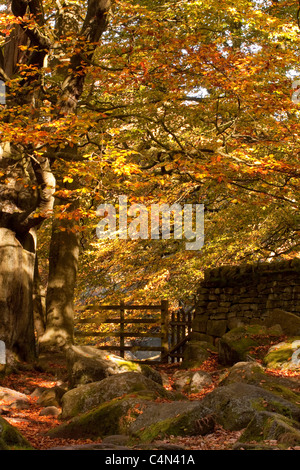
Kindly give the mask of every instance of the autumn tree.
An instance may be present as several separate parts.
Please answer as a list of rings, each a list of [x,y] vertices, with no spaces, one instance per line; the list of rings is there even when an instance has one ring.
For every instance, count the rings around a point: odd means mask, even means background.
[[[136,297],[150,299],[164,296],[177,299],[192,296],[205,268],[227,263],[250,262],[298,255],[299,249],[299,168],[297,128],[299,105],[292,100],[292,83],[298,69],[299,53],[299,31],[296,17],[297,5],[284,2],[193,2],[125,2],[117,2],[123,8],[116,11],[107,32],[105,42],[98,51],[101,61],[93,72],[96,80],[85,105],[92,115],[102,111],[107,115],[98,119],[93,129],[93,142],[99,145],[92,150],[101,157],[93,206],[105,201],[116,203],[120,191],[127,194],[131,202],[205,203],[205,245],[201,252],[189,252],[184,249],[184,243],[177,240],[140,241],[96,240],[94,226],[91,232],[91,242],[84,253],[78,287],[78,296],[81,301],[97,299],[113,300],[122,297],[134,302]],[[102,148],[114,150],[103,155]],[[83,289],[88,278],[90,289]]]
[[[77,155],[76,145],[65,135],[72,136],[72,121],[76,119],[76,109],[83,90],[86,66],[91,60],[101,36],[106,29],[110,0],[88,1],[81,12],[79,2],[52,2],[13,0],[3,10],[2,45],[0,59],[1,77],[6,86],[6,105],[2,110],[1,134],[3,151],[1,158],[2,184],[1,198],[1,336],[8,348],[25,360],[33,359],[35,352],[33,313],[33,290],[36,249],[36,231],[40,225],[54,211],[54,204],[64,204],[66,211],[76,203],[72,200],[62,200],[55,192],[55,162],[59,159],[72,159],[76,161]],[[47,302],[46,342],[63,343],[72,340],[72,303],[78,253],[78,237],[70,231],[58,231],[54,228],[50,252],[50,265]]]
[[[11,349],[27,359],[34,353],[33,305],[39,308],[37,278],[36,236],[50,245],[39,244],[39,254],[46,252],[47,270],[46,315],[39,324],[39,347],[62,346],[73,339],[73,295],[78,265],[79,248],[83,248],[78,288],[81,302],[100,294],[104,300],[121,296],[133,302],[134,294],[148,298],[164,295],[178,299],[191,294],[205,267],[218,264],[293,255],[299,247],[299,228],[297,214],[299,207],[298,106],[291,98],[291,80],[299,60],[299,35],[296,17],[297,6],[286,2],[224,1],[144,0],[92,1],[48,0],[12,1],[2,7],[0,71],[6,86],[6,105],[2,107],[1,208],[1,300],[3,304],[1,335]],[[176,240],[98,241],[95,232],[97,206],[104,202],[116,204],[121,193],[127,195],[129,202],[158,203],[203,203],[205,207],[205,245],[201,252],[186,252],[183,242]]]

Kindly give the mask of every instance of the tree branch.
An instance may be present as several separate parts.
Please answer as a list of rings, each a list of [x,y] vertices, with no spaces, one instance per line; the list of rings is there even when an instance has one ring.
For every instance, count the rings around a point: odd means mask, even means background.
[[[108,21],[108,15],[111,5],[111,0],[89,0],[86,17],[84,21],[80,35],[81,39],[85,37],[85,51],[81,50],[72,56],[69,67],[72,71],[68,77],[67,76],[62,86],[63,92],[59,102],[59,108],[62,115],[73,113],[75,111],[79,98],[82,94],[84,81],[86,75],[85,68],[89,63],[97,47],[97,44],[101,36],[107,27]]]
[[[24,233],[29,231],[30,229],[39,225],[52,214],[55,198],[54,196],[56,183],[55,178],[50,168],[49,160],[47,158],[43,158],[38,161],[35,157],[31,156],[31,160],[32,166],[36,179],[39,190],[37,207],[24,212],[11,214],[11,227],[18,233]]]

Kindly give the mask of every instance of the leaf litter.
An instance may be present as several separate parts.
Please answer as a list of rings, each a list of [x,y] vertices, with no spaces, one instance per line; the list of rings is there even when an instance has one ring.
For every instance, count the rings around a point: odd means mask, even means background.
[[[55,376],[58,369],[62,368],[61,364],[51,364],[51,372],[31,370],[13,373],[1,380],[1,386],[26,394],[30,405],[25,409],[12,408],[8,410],[4,406],[5,402],[0,400],[0,412],[7,421],[18,429],[30,443],[34,449],[45,450],[62,446],[73,446],[102,443],[102,439],[95,440],[87,439],[74,439],[52,438],[48,437],[46,432],[62,423],[56,416],[40,416],[43,407],[37,403],[38,398],[29,396],[35,388],[40,387],[51,389],[60,383]],[[160,441],[166,444],[172,444],[179,445],[188,450],[230,450],[238,440],[243,431],[227,431],[219,425],[216,425],[213,433],[202,436],[191,436],[179,437],[171,436]],[[219,365],[217,356],[213,355],[198,368],[190,369],[194,371],[201,370],[211,373],[213,384],[203,388],[199,393],[183,393],[190,401],[201,400],[217,386],[220,374],[224,372],[224,368]],[[164,385],[167,390],[173,390],[175,371],[182,370],[180,363],[156,365],[155,368],[167,377]],[[291,371],[281,371],[268,369],[267,374],[296,377],[300,377],[299,372]],[[276,448],[277,441],[265,443]]]

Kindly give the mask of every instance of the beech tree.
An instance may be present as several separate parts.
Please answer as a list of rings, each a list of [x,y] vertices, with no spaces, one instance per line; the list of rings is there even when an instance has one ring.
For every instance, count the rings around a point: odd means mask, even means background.
[[[292,82],[299,60],[299,34],[296,16],[297,7],[287,2],[225,1],[145,0],[88,1],[66,0],[14,0],[2,3],[1,30],[0,76],[6,87],[6,103],[1,109],[1,202],[0,336],[11,350],[27,361],[35,354],[33,311],[43,308],[39,300],[37,242],[39,255],[47,252],[46,306],[35,325],[40,349],[61,347],[73,341],[74,288],[77,274],[80,248],[83,248],[77,292],[81,301],[96,298],[98,292],[108,300],[122,296],[132,301],[135,297],[172,296],[177,299],[192,292],[205,267],[248,260],[256,261],[274,256],[293,256],[299,248],[299,179],[298,104],[292,100]],[[205,207],[205,246],[201,252],[187,252],[179,240],[147,241],[96,240],[97,206],[104,202],[116,204],[119,194],[128,195],[129,202],[158,203],[203,203]]]
[[[3,22],[5,26],[2,31],[3,43],[0,56],[1,77],[6,86],[6,105],[2,110],[2,141],[3,150],[1,160],[2,181],[1,194],[1,262],[0,272],[1,320],[1,337],[6,343],[7,348],[26,361],[35,356],[35,344],[33,318],[33,292],[36,249],[36,231],[45,218],[49,217],[54,210],[56,185],[53,167],[57,159],[77,159],[76,146],[52,132],[56,128],[62,131],[64,125],[73,119],[83,89],[85,77],[85,67],[90,61],[107,24],[110,0],[87,1],[83,10],[78,2],[52,2],[12,0],[3,11]],[[72,307],[78,255],[78,235],[54,229],[50,251],[50,266],[47,300],[47,320],[44,343],[63,344],[72,340]],[[57,204],[67,203],[67,209],[76,203],[71,200],[63,201],[56,196]]]
[[[77,292],[80,302],[103,299],[112,303],[121,298],[132,302],[137,298],[151,300],[163,297],[188,300],[194,294],[196,282],[202,278],[204,269],[226,263],[255,262],[282,257],[294,257],[299,253],[299,186],[298,129],[299,105],[292,100],[294,79],[298,77],[299,43],[299,29],[297,23],[297,5],[286,2],[184,2],[150,2],[124,2],[114,15],[104,42],[98,51],[101,62],[94,72],[97,81],[86,105],[96,122],[96,112],[106,112],[110,119],[99,118],[93,129],[95,142],[97,128],[102,138],[94,151],[100,155],[102,148],[108,145],[115,150],[102,157],[102,170],[96,178],[99,182],[95,196],[95,204],[106,201],[116,202],[121,190],[127,194],[130,201],[150,204],[156,202],[205,203],[205,244],[201,252],[188,252],[179,240],[131,240],[121,243],[117,240],[96,240],[94,226],[91,231],[91,242],[83,254]],[[84,289],[88,279],[90,289]]]

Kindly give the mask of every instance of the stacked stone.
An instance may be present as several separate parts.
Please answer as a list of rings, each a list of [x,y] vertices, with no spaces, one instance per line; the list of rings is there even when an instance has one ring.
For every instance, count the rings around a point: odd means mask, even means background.
[[[262,323],[266,321],[272,312],[276,309],[284,310],[300,317],[300,257],[295,259],[266,263],[249,264],[238,266],[223,266],[205,271],[204,279],[197,292],[195,315],[193,326],[192,339],[214,343],[216,339],[220,337],[231,329],[244,324]]]

